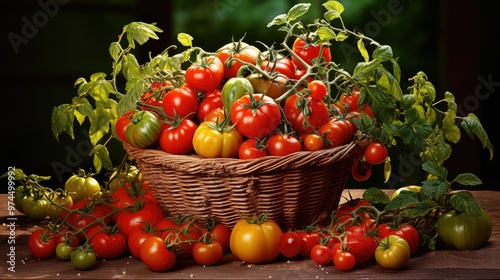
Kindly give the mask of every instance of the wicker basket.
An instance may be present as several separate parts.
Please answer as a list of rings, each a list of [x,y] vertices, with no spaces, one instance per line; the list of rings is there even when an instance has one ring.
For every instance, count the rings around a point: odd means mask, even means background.
[[[124,143],[124,148],[135,160],[145,179],[155,188],[155,193],[163,209],[172,215],[182,214],[191,215],[200,219],[210,216],[227,225],[232,227],[240,217],[240,213],[249,216],[267,211],[268,215],[285,229],[308,225],[321,214],[330,214],[337,207],[355,156],[362,149],[356,143],[352,142],[338,147],[312,152],[299,152],[286,156],[269,156],[252,160],[244,160],[232,158],[223,158],[209,159],[196,156],[172,155],[161,150],[149,149],[138,149]]]

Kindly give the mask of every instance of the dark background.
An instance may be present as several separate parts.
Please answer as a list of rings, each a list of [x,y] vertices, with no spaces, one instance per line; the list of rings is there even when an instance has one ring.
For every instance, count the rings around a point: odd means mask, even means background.
[[[134,52],[141,64],[147,61],[148,51],[155,55],[171,44],[177,45],[176,36],[180,31],[194,36],[194,44],[210,51],[246,34],[245,41],[255,45],[257,40],[269,44],[282,41],[283,33],[266,26],[276,15],[287,12],[292,5],[301,1],[281,0],[265,1],[234,0],[182,1],[96,0],[92,1],[64,0],[3,0],[2,5],[2,101],[0,175],[10,166],[22,169],[28,174],[49,175],[53,177],[46,185],[54,188],[63,187],[64,181],[80,167],[89,170],[92,166],[91,159],[85,155],[89,148],[89,143],[85,135],[88,127],[75,125],[75,141],[63,134],[57,142],[51,132],[51,115],[53,107],[70,102],[76,91],[72,84],[80,77],[88,79],[91,74],[97,72],[111,73],[111,60],[108,53],[109,44],[117,40],[123,26],[133,21],[156,22],[163,31],[158,41],[151,41]],[[392,47],[402,69],[402,85],[404,89],[409,85],[407,79],[423,70],[435,86],[439,97],[447,90],[454,94],[462,116],[470,112],[478,114],[496,149],[499,143],[497,130],[500,81],[498,48],[499,20],[491,1],[419,1],[403,0],[377,1],[373,0],[353,1],[340,1],[346,8],[342,18],[349,29],[355,28],[381,43]],[[458,173],[473,172],[483,180],[483,189],[499,189],[497,173],[500,166],[498,156],[490,161],[488,151],[482,149],[479,139],[472,140],[463,132],[461,142],[453,147],[453,156],[446,162],[451,178]],[[393,188],[421,181],[418,171],[420,167],[411,151],[391,154],[393,161],[393,175],[387,185],[383,184],[380,176],[374,176],[370,181],[361,185],[349,180],[347,188],[379,186]],[[345,69],[351,71],[360,56],[339,44],[335,44],[332,49],[333,59],[342,64]],[[309,1],[313,4],[308,16],[301,19],[305,22],[321,17],[324,10],[320,1]],[[125,153],[117,140],[109,145],[114,165],[118,165]],[[4,192],[8,183],[2,183],[5,187],[0,188]],[[14,42],[12,38],[22,39]]]

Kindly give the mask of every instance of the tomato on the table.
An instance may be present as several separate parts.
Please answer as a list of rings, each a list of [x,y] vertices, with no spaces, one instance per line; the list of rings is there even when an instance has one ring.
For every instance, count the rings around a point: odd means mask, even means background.
[[[29,236],[28,243],[28,249],[33,256],[33,257],[41,259],[46,259],[50,257],[54,254],[57,245],[55,240],[50,232],[44,229],[37,229]]]

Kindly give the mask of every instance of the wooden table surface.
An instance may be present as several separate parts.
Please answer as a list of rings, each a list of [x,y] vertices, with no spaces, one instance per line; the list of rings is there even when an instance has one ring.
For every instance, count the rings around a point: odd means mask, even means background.
[[[140,261],[132,257],[128,252],[121,258],[114,260],[98,260],[96,267],[89,271],[78,271],[68,262],[61,261],[54,257],[47,260],[34,259],[30,254],[27,248],[27,240],[30,232],[37,228],[37,224],[32,222],[19,212],[12,216],[8,215],[7,206],[7,198],[6,194],[0,194],[0,218],[2,226],[0,230],[0,279],[161,279],[441,279],[445,278],[460,279],[500,279],[500,191],[474,191],[473,194],[487,212],[493,217],[493,233],[487,245],[479,250],[471,251],[463,251],[441,250],[430,252],[424,252],[412,257],[406,267],[400,270],[388,270],[381,267],[374,261],[348,272],[340,272],[332,264],[322,267],[314,264],[309,258],[288,260],[281,257],[272,263],[255,265],[243,263],[234,259],[230,253],[225,254],[222,260],[218,265],[209,267],[200,266],[193,261],[178,261],[174,268],[167,272],[160,273],[151,271]],[[9,237],[15,233],[16,241],[14,246],[15,260],[15,272],[11,272],[6,268],[10,267],[8,255],[10,251]],[[353,197],[360,197],[364,190],[348,190]],[[12,220],[8,218],[15,218],[15,232],[10,232],[8,225]],[[386,191],[391,194],[391,189]],[[344,196],[348,194],[345,190]]]

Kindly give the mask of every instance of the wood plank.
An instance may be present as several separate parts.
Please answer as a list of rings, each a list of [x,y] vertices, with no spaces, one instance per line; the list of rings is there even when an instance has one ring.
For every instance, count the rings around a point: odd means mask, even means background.
[[[500,274],[500,227],[498,223],[500,215],[500,192],[490,191],[478,191],[472,192],[481,204],[492,216],[494,223],[494,231],[488,245],[480,250],[470,251],[463,251],[441,250],[430,252],[425,252],[413,257],[404,269],[394,271],[381,268],[375,261],[369,263],[349,272],[340,272],[332,265],[321,267],[316,265],[308,258],[297,258],[290,260],[281,257],[272,263],[255,265],[243,263],[237,260],[229,253],[225,254],[223,259],[218,265],[210,267],[201,266],[192,261],[178,261],[173,269],[164,273],[150,272],[142,262],[132,257],[128,252],[121,258],[114,260],[99,260],[95,268],[89,271],[79,271],[73,268],[70,262],[61,261],[54,257],[47,260],[39,260],[32,257],[27,249],[27,240],[30,232],[36,228],[36,223],[31,222],[23,215],[16,215],[16,243],[14,248],[15,256],[15,272],[7,271],[10,246],[7,242],[10,234],[7,225],[1,226],[0,239],[0,260],[2,264],[0,278],[5,279],[28,279],[32,278],[55,279],[107,279],[111,278],[128,279],[276,279],[338,279],[353,278],[376,279],[418,279],[441,278],[463,278],[486,279],[498,278]],[[8,224],[7,216],[6,195],[1,194],[0,199],[0,206],[1,224]],[[360,197],[363,190],[349,190],[353,197]],[[346,190],[343,196],[348,196]],[[391,194],[391,189],[386,191]]]

